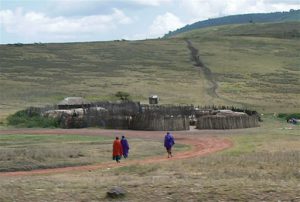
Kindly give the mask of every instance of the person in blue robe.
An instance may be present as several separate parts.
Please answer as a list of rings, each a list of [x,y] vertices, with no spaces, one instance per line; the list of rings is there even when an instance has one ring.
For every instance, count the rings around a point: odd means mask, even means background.
[[[127,139],[126,140],[125,136],[122,136],[121,142],[123,150],[123,154],[124,158],[127,158],[128,157],[129,149],[130,149],[129,146]]]
[[[165,134],[164,145],[166,149],[168,154],[168,158],[172,157],[172,148],[175,143],[174,137],[168,132],[167,132],[166,136]]]

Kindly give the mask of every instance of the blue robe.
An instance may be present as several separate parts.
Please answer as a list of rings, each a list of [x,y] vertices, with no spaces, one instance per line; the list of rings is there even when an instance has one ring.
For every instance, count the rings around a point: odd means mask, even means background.
[[[130,149],[129,146],[128,142],[126,138],[122,138],[121,141],[122,146],[123,150],[123,154],[124,158],[127,158],[128,157],[129,149]]]
[[[171,149],[174,144],[175,144],[174,137],[169,133],[168,132],[165,136],[164,145],[166,149]]]

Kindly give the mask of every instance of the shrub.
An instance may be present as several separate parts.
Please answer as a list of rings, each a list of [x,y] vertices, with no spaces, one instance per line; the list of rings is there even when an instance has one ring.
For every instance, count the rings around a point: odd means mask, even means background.
[[[39,112],[36,110],[31,110],[34,108],[27,108],[29,109],[19,111],[12,115],[11,115],[7,118],[8,124],[9,125],[11,125],[19,127],[26,127],[30,128],[35,127],[40,127],[44,128],[53,127],[58,127],[59,125],[59,120],[57,120],[53,118],[49,118],[41,116]]]
[[[293,118],[300,119],[300,113],[295,113],[289,114],[283,113],[279,113],[278,116],[279,118],[289,120],[287,119]]]
[[[127,101],[130,100],[130,94],[126,92],[120,91],[118,91],[115,95],[116,97],[123,101]]]

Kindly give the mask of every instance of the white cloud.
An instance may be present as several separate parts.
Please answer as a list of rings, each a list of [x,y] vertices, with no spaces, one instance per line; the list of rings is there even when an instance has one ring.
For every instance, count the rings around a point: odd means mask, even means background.
[[[80,35],[86,36],[99,34],[106,33],[113,30],[118,26],[131,23],[133,21],[129,17],[124,14],[121,10],[117,9],[113,9],[111,14],[105,15],[94,15],[79,17],[51,17],[47,16],[43,13],[35,12],[24,12],[19,8],[13,11],[11,10],[0,10],[0,28],[4,30],[8,33],[23,37],[29,39],[33,39],[30,41],[42,41],[46,38],[54,38],[57,40],[61,41],[70,39],[71,40],[75,39],[76,37],[80,38]]]
[[[149,31],[149,37],[159,37],[165,34],[169,31],[174,31],[174,30],[183,26],[184,26],[184,24],[178,17],[173,14],[169,12],[168,12],[163,15],[160,15],[155,18],[153,22],[150,26]]]
[[[147,31],[137,33],[130,35],[123,35],[123,38],[129,40],[140,40],[153,38],[162,37],[162,36],[170,31],[173,31],[185,25],[177,16],[169,12],[164,13],[166,14],[156,16],[154,20],[153,20],[151,24],[151,25],[147,27],[149,28],[143,29]]]
[[[17,5],[27,10],[18,9],[13,7],[4,1],[3,5],[3,10],[0,10],[0,43],[15,42],[32,42],[36,41],[49,42],[101,40],[108,40],[119,39],[125,36],[132,39],[152,38],[162,36],[168,32],[189,24],[202,20],[223,16],[248,13],[256,13],[282,11],[286,11],[292,9],[300,9],[300,0],[194,0],[98,0],[46,0],[41,3],[36,3],[36,0],[30,1],[19,1]],[[130,13],[130,17],[124,13]],[[161,15],[157,16],[159,12]]]
[[[223,11],[223,9],[222,8],[226,6],[227,3],[225,1],[211,0],[213,1],[199,0],[194,0],[186,1],[182,0],[181,3],[181,5],[186,13],[188,13],[190,19],[189,21],[203,20],[209,18],[220,16]]]
[[[296,4],[294,5],[298,4],[299,6],[300,2],[299,0],[283,0],[285,1],[281,0],[264,0],[264,2],[274,4],[274,3],[277,4],[275,3],[284,4]]]
[[[171,2],[173,0],[132,0],[130,1],[141,5],[152,6],[158,6],[162,4]]]

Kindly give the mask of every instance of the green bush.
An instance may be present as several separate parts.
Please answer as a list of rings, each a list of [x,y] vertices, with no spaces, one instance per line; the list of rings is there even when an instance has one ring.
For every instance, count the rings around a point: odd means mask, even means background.
[[[127,101],[132,100],[130,98],[130,94],[126,92],[120,91],[119,91],[115,94],[115,98],[116,97],[123,101]]]
[[[51,127],[58,127],[59,125],[59,120],[58,120],[51,118],[47,118],[40,115],[40,113],[29,108],[29,109],[19,111],[12,115],[11,115],[7,118],[8,124],[9,125],[11,125],[19,127],[25,127],[29,128],[38,127],[46,128]]]
[[[278,116],[280,118],[288,120],[288,119],[293,118],[300,119],[300,113],[295,113],[289,114],[283,113],[279,113]]]

